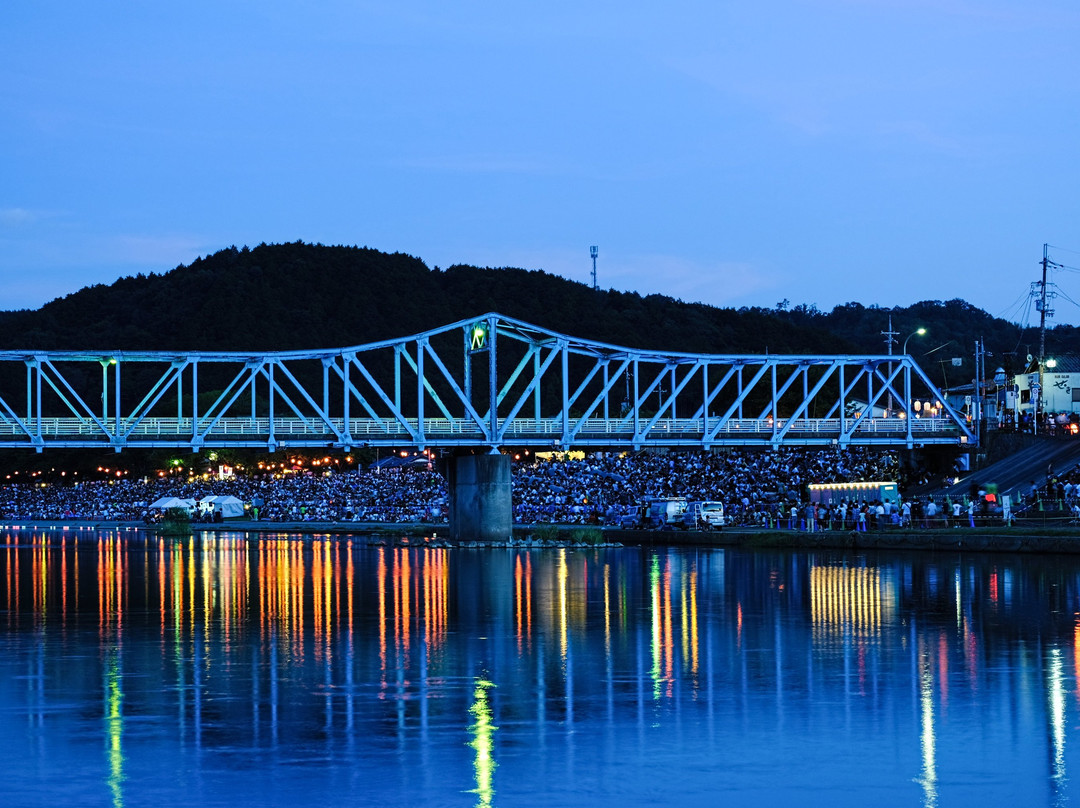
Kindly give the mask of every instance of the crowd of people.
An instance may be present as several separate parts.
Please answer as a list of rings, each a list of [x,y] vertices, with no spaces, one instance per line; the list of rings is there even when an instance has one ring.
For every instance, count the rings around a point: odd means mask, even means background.
[[[231,476],[223,479],[196,477],[181,481],[168,477],[143,480],[124,479],[83,482],[76,485],[33,484],[10,484],[0,487],[0,517],[7,520],[64,519],[106,521],[151,521],[159,517],[163,509],[153,507],[157,501],[171,497],[194,503],[193,515],[199,515],[199,503],[210,496],[234,496],[245,504],[245,518],[263,521],[323,521],[406,522],[439,521],[447,516],[447,494],[445,482],[439,474],[425,469],[404,468],[317,474],[306,472],[274,477],[267,475],[253,477]]]
[[[739,451],[625,455],[592,455],[579,460],[541,461],[516,468],[513,480],[514,520],[523,523],[543,522],[621,524],[633,517],[643,501],[655,497],[682,497],[689,501],[722,501],[727,524],[764,525],[774,521],[780,505],[803,500],[807,483],[870,481],[899,481],[904,476],[894,453],[857,448],[837,450],[783,449],[776,451]]]
[[[624,524],[647,498],[677,496],[689,500],[710,500],[724,502],[727,524],[767,525],[787,517],[792,504],[802,503],[806,483],[878,480],[905,481],[894,453],[858,448],[841,449],[782,449],[778,451],[727,450],[722,452],[594,453],[581,458],[531,459],[513,464],[512,488],[513,516],[515,523]],[[10,521],[55,519],[109,521],[149,521],[161,515],[152,505],[166,496],[197,503],[211,496],[232,495],[244,502],[245,518],[273,522],[438,522],[447,520],[449,496],[445,479],[429,467],[406,466],[322,473],[300,472],[276,476],[231,476],[223,479],[196,477],[180,480],[173,477],[82,482],[76,485],[39,484],[10,484],[0,487],[0,518]]]

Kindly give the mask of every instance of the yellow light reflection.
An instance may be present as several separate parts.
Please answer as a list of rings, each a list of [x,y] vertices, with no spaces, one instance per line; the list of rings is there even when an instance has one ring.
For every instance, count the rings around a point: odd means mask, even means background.
[[[15,613],[18,609],[19,599],[18,595],[19,573],[19,555],[12,546],[13,538],[10,534],[7,539],[8,546],[6,550],[7,560],[6,567],[8,571],[8,580],[7,585],[8,599],[6,605],[6,610],[10,613]]]
[[[690,596],[690,646],[691,650],[690,671],[696,677],[698,673],[699,663],[698,613],[697,588],[697,570],[693,568],[687,577],[687,586]]]
[[[313,592],[312,605],[313,636],[316,658],[325,661],[330,662],[332,645],[330,641],[332,612],[332,598],[334,567],[331,556],[329,543],[324,541],[313,545],[312,559],[310,563]]]
[[[532,579],[533,575],[531,555],[526,555],[526,559],[524,572],[525,592],[525,632],[529,647],[531,650],[532,625],[533,621],[532,612],[533,607],[532,584]]]
[[[61,542],[61,610],[62,620],[66,617],[67,611],[67,560],[68,556],[67,547],[67,537],[65,535]]]
[[[43,617],[47,614],[46,608],[48,589],[48,564],[47,547],[43,544],[34,548],[32,559],[34,593],[33,597],[34,609],[36,613]]]
[[[387,668],[387,634],[386,630],[387,618],[386,591],[387,572],[386,555],[385,549],[378,550],[377,581],[379,628],[379,650],[380,670],[383,675],[382,685],[386,686],[385,675]]]
[[[354,611],[353,606],[354,600],[355,578],[355,574],[351,540],[347,543],[346,550],[346,596],[348,614],[347,617],[347,625],[351,628],[354,623]]]
[[[1074,634],[1073,651],[1074,679],[1080,682],[1080,613],[1074,614]],[[1076,688],[1076,698],[1080,703],[1080,688]]]
[[[688,593],[686,583],[689,577],[687,574],[683,579],[684,584],[680,589],[681,642],[680,647],[682,664],[684,668],[689,668],[690,664],[690,638]]]
[[[895,601],[890,583],[884,579],[876,568],[831,566],[814,566],[810,572],[812,625],[815,643],[841,641],[848,637],[856,641],[879,641],[883,622],[890,621]]]
[[[671,583],[671,561],[670,556],[665,562],[665,569],[662,577],[661,590],[663,598],[663,607],[664,611],[663,630],[664,664],[663,677],[667,684],[666,694],[669,698],[672,696],[674,659],[674,646],[672,612]]]
[[[557,584],[559,617],[560,657],[565,664],[568,651],[568,628],[567,595],[568,571],[565,549],[559,549],[557,556]]]
[[[98,550],[99,627],[104,632],[106,628],[120,626],[123,619],[123,604],[125,597],[126,570],[124,549],[117,538],[111,537],[99,540]]]
[[[661,693],[662,637],[662,621],[659,558],[653,555],[650,567],[650,588],[652,640],[651,644],[652,660],[652,667],[650,673],[653,680],[653,694],[654,700],[659,700]]]
[[[411,626],[411,570],[409,550],[401,547],[397,552],[396,566],[394,579],[395,587],[395,603],[398,608],[398,619],[395,626],[396,642],[404,664],[408,665],[410,648]]]
[[[494,733],[498,729],[493,722],[493,715],[490,704],[489,690],[495,686],[492,682],[483,678],[477,678],[472,701],[469,711],[475,721],[469,727],[471,738],[469,745],[475,752],[473,764],[476,788],[469,791],[477,795],[477,808],[490,808],[493,803],[494,789],[493,785],[494,773],[497,764],[494,758]]]
[[[429,664],[440,650],[445,641],[448,617],[448,594],[449,582],[448,557],[446,549],[424,549],[423,554],[423,565],[422,570],[424,598],[423,609],[427,652]]]
[[[515,558],[514,575],[515,611],[515,633],[517,644],[517,650],[519,654],[522,652],[523,640],[523,592],[524,584],[523,577],[522,558],[520,554]]]
[[[610,590],[610,564],[605,564],[603,568],[604,611],[605,651],[605,659],[610,661],[611,655],[611,613]]]
[[[107,752],[109,775],[107,781],[114,808],[122,808],[124,801],[123,796],[124,764],[125,760],[122,746],[123,718],[122,710],[123,700],[122,680],[115,648],[107,664],[105,682],[106,710],[105,720]]]

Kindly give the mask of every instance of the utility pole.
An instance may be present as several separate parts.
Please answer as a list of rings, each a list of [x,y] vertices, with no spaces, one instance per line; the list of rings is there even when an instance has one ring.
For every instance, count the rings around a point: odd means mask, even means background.
[[[888,323],[888,331],[880,333],[886,337],[887,352],[889,356],[893,356],[893,345],[896,341],[895,338],[899,332],[894,332],[890,313]],[[892,387],[890,381],[888,396],[888,408],[885,414],[887,418],[893,409]],[[892,363],[890,362],[888,366],[888,375],[892,376]]]
[[[1042,392],[1045,388],[1045,381],[1044,377],[1046,360],[1045,351],[1045,342],[1046,320],[1048,316],[1053,316],[1054,312],[1048,307],[1048,303],[1056,294],[1049,291],[1047,277],[1049,265],[1060,266],[1048,259],[1048,243],[1043,244],[1043,255],[1041,263],[1042,271],[1041,282],[1037,282],[1040,288],[1036,306],[1040,314],[1040,333],[1037,371],[1038,381],[1037,398],[1033,394],[1032,409],[1034,433],[1038,433],[1038,421],[1044,398]]]
[[[1040,313],[1040,341],[1038,358],[1041,372],[1042,365],[1045,355],[1045,328],[1047,313],[1047,286],[1048,256],[1048,244],[1044,242],[1043,249],[1043,256],[1041,264],[1042,268],[1042,279],[1040,284],[1041,290],[1041,296],[1037,306]]]
[[[974,398],[974,414],[976,433],[976,446],[980,446],[982,438],[984,409],[983,390],[983,385],[985,377],[985,359],[986,355],[984,338],[979,338],[975,343],[975,361]]]

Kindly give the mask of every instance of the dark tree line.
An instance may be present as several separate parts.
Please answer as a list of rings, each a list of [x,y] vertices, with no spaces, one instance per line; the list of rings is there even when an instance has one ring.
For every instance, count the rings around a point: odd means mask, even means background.
[[[568,334],[631,347],[710,353],[805,353],[886,352],[884,337],[890,314],[898,344],[921,325],[928,334],[908,340],[909,350],[937,383],[946,386],[970,382],[975,340],[982,338],[989,353],[988,371],[1000,365],[1009,373],[1022,371],[1027,353],[1037,353],[1038,331],[995,318],[961,300],[926,301],[907,307],[886,308],[852,302],[822,313],[815,306],[779,304],[774,308],[720,308],[656,295],[592,290],[589,286],[540,271],[453,266],[443,270],[429,268],[418,258],[368,249],[291,243],[221,251],[165,273],[122,278],[110,285],[90,286],[33,310],[0,312],[0,348],[136,350],[273,350],[339,347],[409,335],[492,310]],[[1048,332],[1048,353],[1061,352],[1075,342],[1075,328],[1062,326]],[[965,359],[961,367],[952,366],[953,357]]]

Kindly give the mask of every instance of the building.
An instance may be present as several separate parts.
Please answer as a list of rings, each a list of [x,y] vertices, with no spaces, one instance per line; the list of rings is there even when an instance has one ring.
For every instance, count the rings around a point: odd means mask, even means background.
[[[1067,355],[1059,358],[1046,360],[1040,389],[1037,363],[1032,363],[1027,372],[1014,376],[1014,389],[1005,391],[1004,406],[1012,408],[1017,415],[1031,414],[1033,405],[1037,403],[1039,411],[1049,414],[1067,414],[1080,413],[1080,355]],[[1041,401],[1033,402],[1038,397]]]

